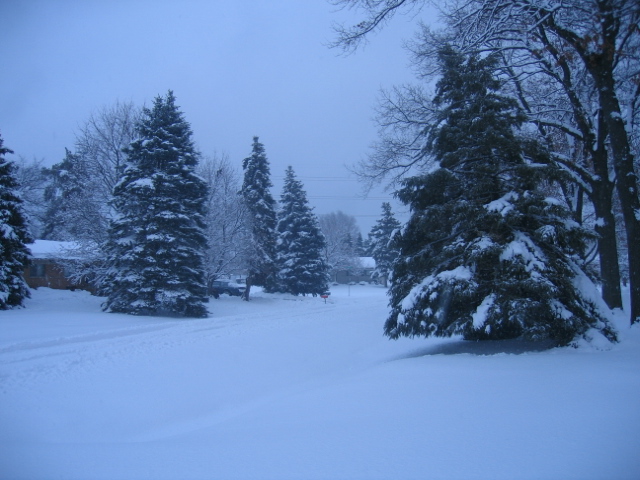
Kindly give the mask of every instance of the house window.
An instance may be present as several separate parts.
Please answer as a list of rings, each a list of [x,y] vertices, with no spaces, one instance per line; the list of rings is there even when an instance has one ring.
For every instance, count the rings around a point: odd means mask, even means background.
[[[44,264],[34,264],[30,266],[30,272],[29,270],[30,275],[32,278],[39,277],[45,277],[45,269],[46,265]]]

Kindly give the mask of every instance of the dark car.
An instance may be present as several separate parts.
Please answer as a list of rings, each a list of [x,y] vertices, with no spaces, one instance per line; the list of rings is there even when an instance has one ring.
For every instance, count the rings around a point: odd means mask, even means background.
[[[216,280],[211,283],[209,288],[209,292],[214,298],[218,298],[222,294],[226,294],[232,296],[240,296],[246,291],[246,286],[227,280]]]

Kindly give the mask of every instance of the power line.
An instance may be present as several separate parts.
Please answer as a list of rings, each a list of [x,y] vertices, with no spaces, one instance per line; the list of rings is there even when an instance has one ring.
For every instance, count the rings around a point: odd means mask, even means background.
[[[308,196],[307,199],[337,199],[360,200],[374,200],[378,201],[383,200],[393,200],[392,197],[360,197],[354,196],[324,195],[319,196]]]
[[[357,178],[349,177],[344,177],[322,176],[297,176],[296,174],[296,178],[300,180],[307,180],[330,181],[352,181],[357,182],[358,180]],[[280,175],[272,175],[273,178],[283,179],[287,177]]]

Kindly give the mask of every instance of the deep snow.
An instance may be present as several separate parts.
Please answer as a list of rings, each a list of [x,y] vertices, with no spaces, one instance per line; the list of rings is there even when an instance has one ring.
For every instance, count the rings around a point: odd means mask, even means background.
[[[621,343],[604,350],[589,347],[536,351],[516,342],[465,342],[455,339],[402,339],[392,342],[381,335],[388,302],[382,287],[333,287],[329,300],[257,293],[250,303],[226,295],[210,303],[211,318],[183,320],[101,313],[99,299],[86,293],[38,289],[23,309],[0,312],[0,478],[7,479],[415,479],[640,479],[640,401],[640,327],[626,327],[626,316],[620,314]]]

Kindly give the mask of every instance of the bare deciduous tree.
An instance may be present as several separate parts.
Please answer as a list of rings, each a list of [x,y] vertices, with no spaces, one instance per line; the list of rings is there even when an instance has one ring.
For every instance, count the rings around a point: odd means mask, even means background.
[[[500,74],[510,81],[513,95],[555,152],[555,162],[570,174],[575,186],[564,189],[575,197],[575,208],[580,208],[581,193],[586,194],[594,205],[604,298],[611,307],[621,306],[618,259],[615,243],[615,224],[612,209],[612,193],[615,185],[619,197],[626,231],[632,296],[631,322],[640,320],[640,252],[634,245],[640,244],[640,202],[638,198],[637,159],[633,152],[639,140],[640,102],[640,4],[632,0],[453,0],[437,2],[441,7],[446,28],[436,33],[423,24],[420,34],[410,46],[422,77],[432,78],[435,54],[439,45],[447,40],[463,52],[480,54],[497,53],[501,56]],[[406,166],[424,166],[420,141],[424,135],[424,126],[414,120],[411,115],[422,102],[405,89],[383,99],[383,119],[399,123],[380,124],[388,130],[368,162],[378,169],[376,175],[403,173]],[[336,44],[346,50],[353,49],[364,37],[398,12],[419,9],[426,4],[425,0],[386,1],[345,0],[334,2],[344,7],[362,9],[366,19],[352,28],[339,28]],[[401,159],[394,164],[389,158]]]
[[[360,232],[355,217],[339,211],[318,216],[320,228],[326,239],[325,254],[325,261],[332,272],[343,270],[358,268],[360,265],[357,250],[357,239]]]
[[[565,132],[582,145],[584,163],[576,163],[557,156],[556,161],[573,173],[578,181],[589,179],[587,183],[598,219],[596,229],[600,235],[602,273],[606,290],[605,298],[611,306],[619,306],[619,276],[614,282],[615,230],[611,194],[614,183],[609,174],[613,171],[627,238],[627,254],[631,287],[631,322],[640,321],[640,251],[634,246],[640,244],[640,199],[638,195],[638,179],[632,146],[638,134],[640,87],[640,4],[631,0],[578,0],[556,1],[522,0],[515,2],[503,0],[462,0],[454,3],[458,7],[451,10],[450,27],[455,33],[457,44],[465,51],[496,51],[504,53],[506,74],[512,73],[515,87],[522,87],[520,98],[525,107],[532,106],[529,83],[544,76],[549,83],[547,102],[541,101],[544,97],[537,97],[537,107],[530,108],[531,117],[543,128],[548,126]],[[570,115],[565,118],[559,115],[565,105]]]
[[[76,152],[87,165],[87,169],[96,179],[101,191],[95,192],[108,200],[110,197],[114,187],[121,177],[126,156],[124,151],[136,137],[135,127],[141,116],[141,109],[130,102],[121,102],[117,101],[113,104],[102,108],[92,113],[76,135]]]
[[[47,170],[49,181],[45,193],[47,211],[43,229],[43,238],[76,242],[77,249],[74,253],[77,260],[69,261],[67,266],[72,278],[77,280],[89,277],[99,287],[104,275],[105,268],[102,246],[107,237],[109,222],[113,217],[111,204],[113,189],[121,177],[126,156],[125,150],[137,136],[135,128],[142,111],[131,103],[117,102],[110,106],[106,106],[92,113],[76,134],[76,152],[67,150],[64,159]]]
[[[427,3],[426,0],[330,0],[330,3],[340,8],[354,10],[364,13],[364,19],[354,25],[349,26],[341,24],[335,26],[337,37],[331,46],[337,47],[346,52],[352,52],[365,42],[369,34],[378,30],[391,20],[395,14],[401,12],[406,13],[417,12]]]
[[[126,154],[125,150],[136,137],[135,125],[139,118],[141,110],[130,103],[117,102],[113,105],[105,107],[91,114],[76,136],[76,152],[67,150],[66,158],[48,170],[53,182],[46,193],[50,206],[50,212],[46,234],[48,238],[81,242],[87,242],[98,245],[105,240],[109,221],[112,217],[111,202],[113,189],[121,177]]]
[[[42,237],[43,226],[46,218],[46,207],[44,198],[44,194],[48,181],[43,164],[43,160],[34,159],[29,162],[24,156],[19,156],[14,163],[16,167],[15,174],[19,186],[18,191],[23,201],[23,209],[27,216],[28,225],[31,236],[36,239]]]
[[[206,233],[209,245],[205,258],[205,265],[208,286],[213,281],[221,276],[227,276],[238,273],[246,268],[247,249],[249,244],[249,236],[246,207],[239,193],[241,180],[239,172],[233,168],[227,154],[220,154],[214,153],[212,157],[204,158],[198,166],[198,173],[208,185],[209,189],[207,198]]]

